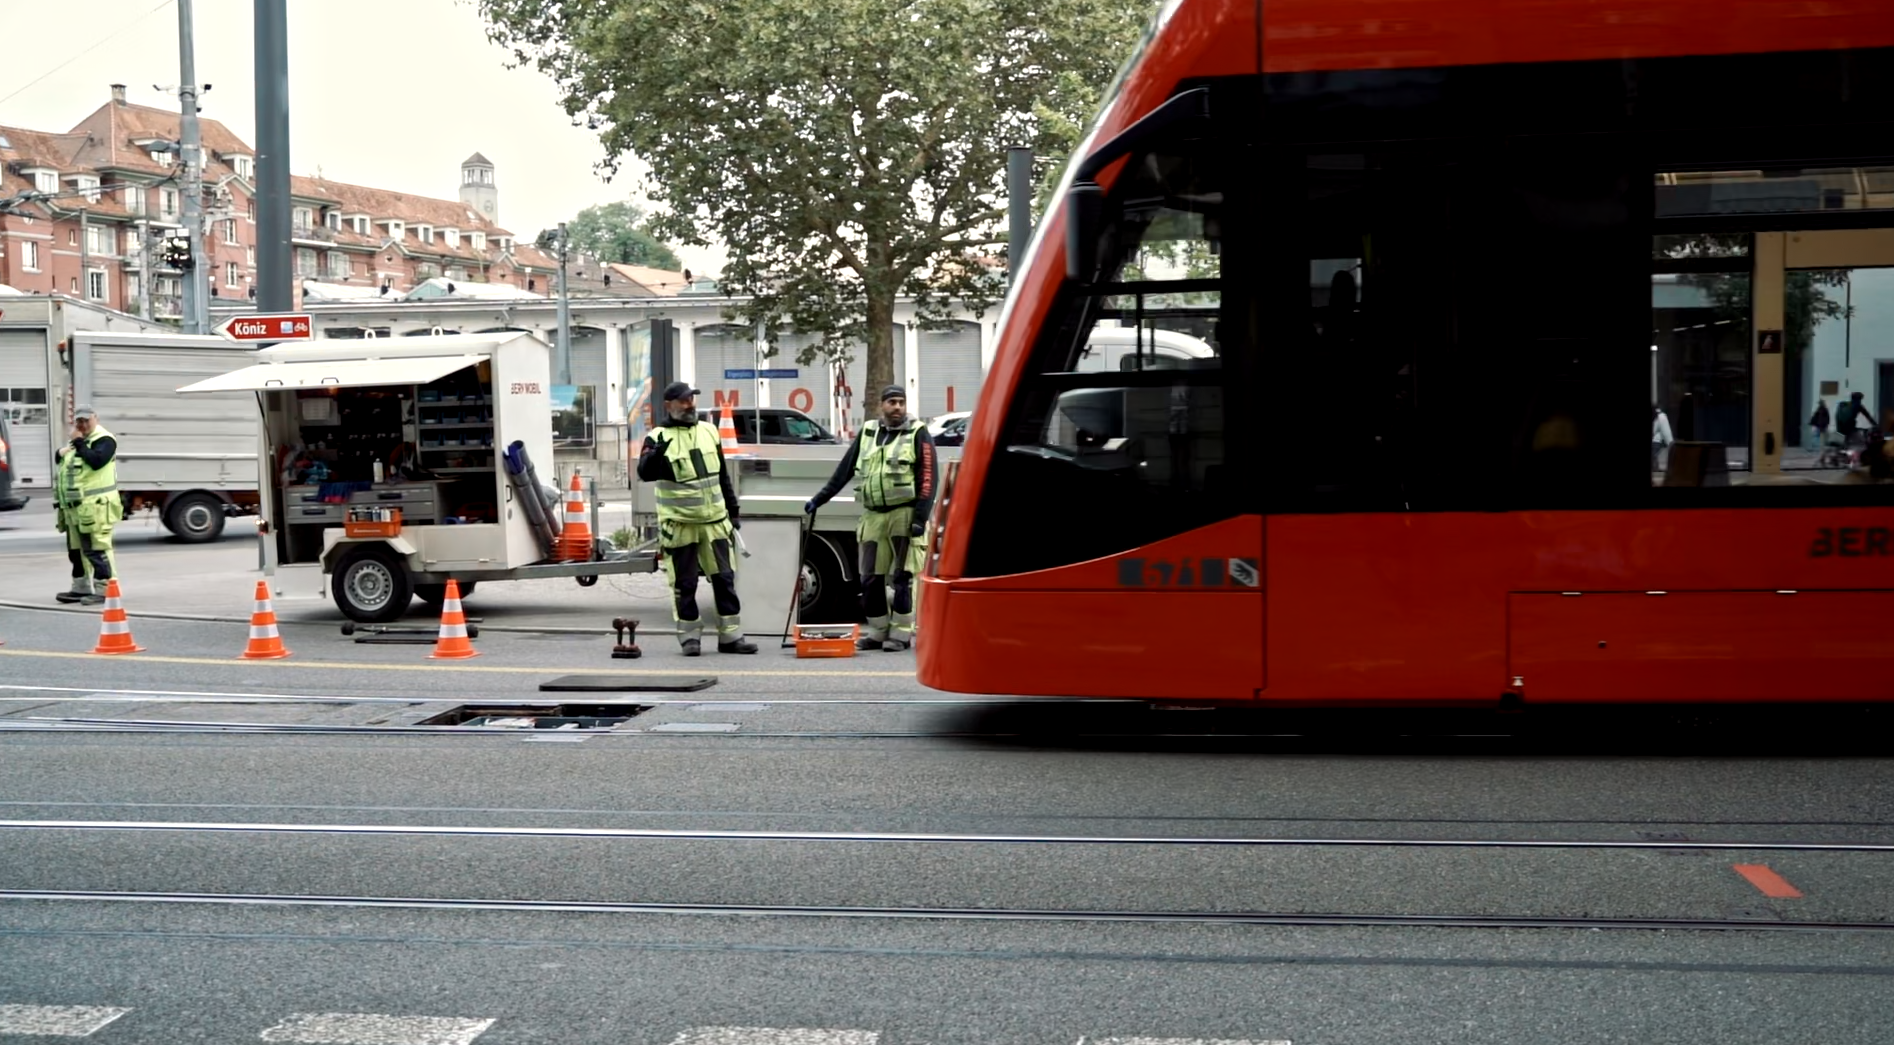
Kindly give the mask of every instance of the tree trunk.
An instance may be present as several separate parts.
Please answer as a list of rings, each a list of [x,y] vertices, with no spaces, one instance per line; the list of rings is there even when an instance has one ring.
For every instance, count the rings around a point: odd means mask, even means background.
[[[894,295],[891,283],[871,279],[868,283],[866,312],[867,332],[865,387],[859,392],[864,418],[872,418],[878,413],[881,391],[894,382],[893,358],[896,347],[894,312]]]

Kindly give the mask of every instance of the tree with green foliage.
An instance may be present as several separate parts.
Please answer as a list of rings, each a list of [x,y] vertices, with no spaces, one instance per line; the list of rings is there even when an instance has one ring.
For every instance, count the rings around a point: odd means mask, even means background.
[[[663,207],[651,230],[682,243],[723,243],[731,254],[720,285],[750,300],[730,318],[763,323],[773,339],[780,323],[821,338],[800,361],[865,351],[869,389],[892,382],[896,299],[912,295],[923,323],[944,321],[950,302],[983,311],[1003,288],[989,261],[1004,242],[1004,163],[1008,146],[1031,146],[1041,157],[1067,156],[1152,10],[1151,0],[536,0],[476,0],[492,39],[558,82],[567,114],[600,132],[610,171],[629,155],[649,164],[648,197]]]
[[[567,225],[568,236],[573,249],[608,262],[645,266],[676,271],[683,266],[673,249],[651,230],[652,221],[645,209],[627,200],[584,208]]]

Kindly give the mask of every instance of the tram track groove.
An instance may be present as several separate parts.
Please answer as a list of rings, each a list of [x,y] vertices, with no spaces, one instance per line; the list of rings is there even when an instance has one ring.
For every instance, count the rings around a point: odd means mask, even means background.
[[[1320,912],[1206,911],[749,904],[401,897],[133,891],[0,889],[0,902],[104,903],[265,907],[470,911],[498,913],[665,915],[937,921],[1042,922],[1237,925],[1288,927],[1522,929],[1554,930],[1894,932],[1894,921],[1829,921],[1774,918],[1692,918],[1501,915],[1324,913]]]
[[[1894,843],[1696,840],[1692,839],[1524,839],[1243,836],[1088,835],[859,831],[748,830],[709,828],[558,827],[398,824],[350,824],[116,820],[0,819],[0,831],[145,832],[248,835],[403,836],[427,837],[676,841],[955,845],[1110,846],[1234,848],[1335,848],[1776,852],[1894,854]]]

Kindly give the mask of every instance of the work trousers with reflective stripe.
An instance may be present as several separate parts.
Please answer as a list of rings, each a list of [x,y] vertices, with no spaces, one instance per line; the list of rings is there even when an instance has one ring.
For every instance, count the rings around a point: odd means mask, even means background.
[[[111,530],[94,533],[81,533],[76,526],[69,526],[67,530],[68,550],[72,576],[76,583],[89,577],[100,585],[114,577],[114,559]],[[82,590],[75,584],[74,591]],[[103,586],[98,591],[103,594]]]
[[[673,615],[680,641],[701,640],[703,627],[696,598],[699,576],[708,576],[720,622],[717,630],[719,643],[733,642],[741,638],[740,604],[736,590],[731,546],[733,529],[728,519],[714,523],[697,524],[660,521],[660,538],[665,572],[673,592]]]
[[[866,623],[865,637],[883,640],[890,638],[911,643],[915,623],[912,591],[913,577],[918,568],[921,549],[909,536],[914,515],[912,507],[903,507],[884,512],[864,511],[857,530],[859,552],[858,571],[862,583],[861,600]]]

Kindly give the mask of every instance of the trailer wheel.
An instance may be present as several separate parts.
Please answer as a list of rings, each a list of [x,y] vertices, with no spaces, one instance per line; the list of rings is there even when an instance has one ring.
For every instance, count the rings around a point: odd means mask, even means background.
[[[590,587],[595,585],[599,579],[597,575],[582,575],[575,578],[580,587]]]
[[[387,623],[399,619],[407,609],[414,592],[402,559],[383,544],[364,544],[341,557],[333,576],[333,598],[339,610],[351,620],[363,623]]]
[[[181,540],[190,543],[202,543],[216,540],[224,530],[225,515],[223,502],[210,494],[193,492],[182,495],[168,505],[164,514],[164,526]]]
[[[812,534],[807,544],[802,564],[802,589],[798,606],[798,619],[809,622],[826,623],[858,619],[857,608],[843,553],[832,540],[820,534]]]
[[[446,588],[445,584],[415,584],[414,593],[437,612],[445,600]],[[460,597],[464,600],[472,595],[477,585],[476,581],[459,582]]]

